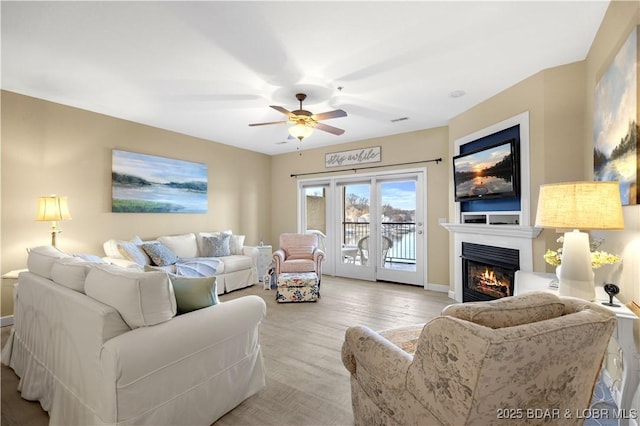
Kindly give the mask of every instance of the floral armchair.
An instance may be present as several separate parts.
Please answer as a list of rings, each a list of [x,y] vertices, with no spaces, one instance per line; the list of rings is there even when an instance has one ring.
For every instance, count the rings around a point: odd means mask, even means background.
[[[282,233],[279,238],[279,249],[274,252],[273,257],[275,263],[276,275],[283,273],[308,272],[314,272],[318,275],[318,279],[321,280],[321,268],[325,255],[323,251],[319,249],[318,235],[312,234]]]
[[[445,308],[440,316],[426,324],[393,329],[378,333],[361,326],[348,328],[342,350],[343,363],[351,374],[352,403],[356,425],[445,425],[538,424],[549,423],[549,418],[534,415],[537,410],[544,410],[566,424],[582,424],[584,418],[577,414],[588,408],[609,340],[616,323],[615,315],[597,304],[543,292],[537,292],[493,301],[458,304]]]

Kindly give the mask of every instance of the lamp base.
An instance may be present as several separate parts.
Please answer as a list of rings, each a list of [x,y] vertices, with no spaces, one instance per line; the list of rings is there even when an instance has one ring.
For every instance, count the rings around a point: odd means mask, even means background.
[[[575,231],[565,233],[563,246],[562,259],[559,274],[559,294],[563,296],[567,296],[579,298],[590,301],[595,300],[595,295],[594,274],[591,265],[591,258],[588,234],[574,230]]]
[[[561,277],[559,281],[559,295],[578,298],[590,301],[595,300],[595,286],[593,280],[589,281],[572,280]]]

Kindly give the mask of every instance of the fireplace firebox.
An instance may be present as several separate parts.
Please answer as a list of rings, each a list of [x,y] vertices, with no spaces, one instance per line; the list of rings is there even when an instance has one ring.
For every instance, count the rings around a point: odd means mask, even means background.
[[[462,268],[463,302],[482,301],[492,300],[513,295],[514,289],[515,273],[519,268],[519,250],[514,249],[462,242]]]

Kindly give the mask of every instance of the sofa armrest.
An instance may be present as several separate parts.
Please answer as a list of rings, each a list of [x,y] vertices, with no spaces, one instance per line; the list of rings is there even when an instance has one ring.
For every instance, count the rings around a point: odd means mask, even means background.
[[[251,257],[252,261],[252,266],[257,267],[259,253],[257,248],[254,246],[243,246],[242,250],[244,255],[247,256]]]
[[[315,263],[319,263],[323,261],[325,257],[325,252],[319,249],[315,249],[313,254]]]
[[[285,253],[283,249],[279,249],[274,252],[273,253],[272,258],[274,259],[275,263],[275,271],[276,275],[280,275],[281,265],[285,260]]]
[[[114,338],[104,344],[101,355],[102,373],[109,392],[115,395],[118,405],[118,420],[128,419],[128,414],[152,409],[195,390],[206,388],[208,382],[224,377],[230,371],[242,371],[241,378],[253,377],[256,369],[262,372],[262,359],[259,336],[259,326],[266,314],[266,304],[261,297],[250,295],[178,316],[166,322],[148,327],[142,327]]]
[[[356,326],[347,329],[342,349],[342,359],[345,366],[354,376],[359,377],[364,374],[365,379],[361,384],[363,388],[367,385],[374,386],[378,389],[364,389],[367,394],[372,395],[376,394],[379,389],[405,389],[407,371],[412,362],[413,357],[375,331],[363,326]]]

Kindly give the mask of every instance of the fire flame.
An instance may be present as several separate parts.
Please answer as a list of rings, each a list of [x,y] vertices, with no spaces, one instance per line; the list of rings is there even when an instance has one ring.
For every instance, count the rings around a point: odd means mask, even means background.
[[[489,271],[488,268],[485,268],[485,272],[481,274],[481,278],[487,283],[491,285],[501,285],[501,284],[497,278],[493,270]]]

